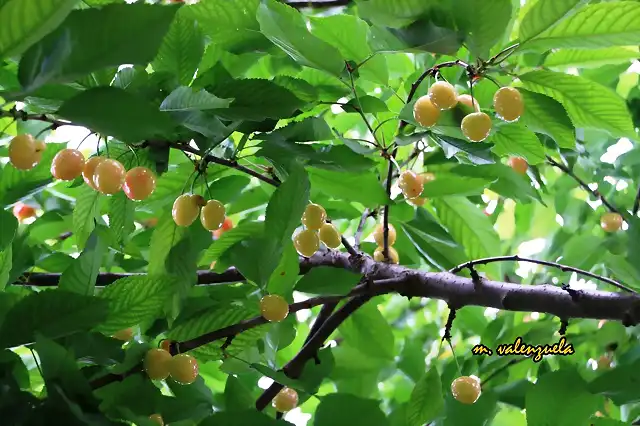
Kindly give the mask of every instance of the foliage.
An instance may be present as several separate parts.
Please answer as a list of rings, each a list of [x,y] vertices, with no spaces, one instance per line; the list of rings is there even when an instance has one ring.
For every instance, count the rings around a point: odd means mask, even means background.
[[[149,416],[157,412],[168,425],[280,425],[463,426],[624,425],[640,419],[640,351],[638,329],[640,300],[622,290],[640,291],[639,149],[640,89],[637,57],[640,43],[640,2],[628,0],[374,0],[293,2],[270,0],[129,1],[113,0],[0,0],[0,375],[0,417],[2,425],[154,425]],[[116,158],[127,168],[149,166],[158,177],[152,197],[141,201],[94,191],[79,177],[72,181],[54,181],[49,170],[56,153],[67,147]],[[465,139],[460,125],[471,110],[461,104],[441,112],[435,126],[424,128],[412,111],[437,78],[451,82],[459,93],[470,93],[493,125],[488,139],[475,143]],[[199,360],[199,378],[191,385],[151,381],[139,368],[147,350],[171,339],[170,353],[188,352]],[[319,203],[343,238],[339,250],[323,248],[310,259],[299,257],[292,241],[308,202]],[[205,230],[198,219],[189,227],[176,226],[171,212],[174,199],[188,191],[223,203],[233,229]],[[523,356],[472,355],[477,343],[492,349],[518,339],[533,345],[557,344],[559,327],[576,352],[569,356],[545,356],[537,362]],[[13,136],[26,133],[48,142],[38,166],[20,171],[10,163],[8,146]],[[518,122],[505,123],[495,116],[493,98],[500,85],[518,88],[525,108]],[[300,406],[280,419],[262,388],[266,379],[297,390]],[[465,406],[451,395],[451,381],[460,375],[478,375],[483,386],[479,401]],[[401,170],[435,175],[423,185],[422,200],[406,200],[396,182]],[[286,320],[270,323],[260,316],[260,299],[267,294],[280,294],[290,305]],[[376,225],[395,228],[395,243],[387,235],[376,256],[391,248],[399,254],[399,268],[372,261]],[[470,260],[511,255],[530,256],[541,263],[482,261],[454,275],[443,273]],[[599,221],[607,211],[621,214],[625,222],[618,232],[605,232]],[[26,204],[36,209],[36,217],[21,218],[15,209]],[[526,175],[509,166],[514,156],[526,160]],[[126,343],[112,336],[133,327],[134,337]],[[614,308],[626,300],[632,305],[627,313]],[[595,302],[581,306],[579,296]]]

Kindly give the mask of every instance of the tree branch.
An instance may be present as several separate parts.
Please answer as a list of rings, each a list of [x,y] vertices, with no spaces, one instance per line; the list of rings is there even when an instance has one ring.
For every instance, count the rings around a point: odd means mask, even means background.
[[[321,0],[309,1],[301,0],[299,1],[286,1],[287,4],[292,7],[298,9],[310,8],[314,9],[318,9],[336,7],[342,7],[350,5],[353,2],[350,0]]]
[[[640,208],[640,184],[638,187],[637,194],[634,201],[632,212],[633,216],[636,216]]]
[[[547,154],[546,158],[549,163],[553,166],[559,169],[573,178],[579,185],[593,196],[598,199],[611,211],[622,215],[621,211],[620,211],[607,200],[598,190],[594,190],[590,188],[588,184],[577,176],[573,171],[566,166],[556,161],[551,157]]]
[[[628,292],[637,293],[636,291],[613,280],[587,271],[553,262],[521,257],[517,255],[513,255],[509,256],[502,256],[479,259],[466,262],[455,267],[448,272],[457,273],[466,268],[470,268],[476,265],[484,265],[496,262],[513,261],[533,263],[550,267],[556,268],[564,272],[572,272],[598,280],[609,284]]]

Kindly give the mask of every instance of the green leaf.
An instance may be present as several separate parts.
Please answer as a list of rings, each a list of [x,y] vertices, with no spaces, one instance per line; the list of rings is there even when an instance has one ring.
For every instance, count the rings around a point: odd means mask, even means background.
[[[525,105],[526,105],[522,119],[523,124],[532,131],[544,134],[554,139],[560,148],[574,149],[575,145],[575,130],[571,121],[566,111],[561,104],[548,96],[522,89],[520,91]]]
[[[356,0],[359,16],[363,19],[370,20],[379,25],[394,27],[398,28],[408,25],[421,16],[425,15],[433,5],[431,1],[417,0],[398,0],[391,2],[384,0]]]
[[[572,426],[578,424],[587,424],[589,418],[598,408],[599,397],[588,392],[586,381],[573,369],[563,369],[546,374],[539,378],[532,390],[528,392],[525,399],[527,420],[527,425],[540,426],[551,424],[559,426]]]
[[[324,17],[310,17],[311,33],[338,49],[344,59],[361,63],[366,60],[368,61],[358,68],[360,77],[383,84],[388,84],[389,76],[386,60],[383,56],[375,56],[368,59],[372,53],[368,40],[371,36],[368,24],[356,16],[342,14]]]
[[[209,93],[203,89],[195,93],[190,87],[181,86],[174,90],[165,98],[160,106],[160,111],[195,111],[211,109],[226,108],[229,106],[233,99],[221,99]]]
[[[174,19],[166,34],[155,59],[152,64],[155,71],[163,72],[168,72],[178,77],[180,84],[187,85],[193,80],[195,73],[204,53],[205,47],[205,42],[202,31],[197,22],[189,13],[187,8],[184,7],[179,10]]]
[[[357,349],[368,356],[389,360],[393,360],[395,355],[395,341],[392,328],[380,312],[375,301],[371,301],[364,305],[340,325],[339,331],[344,337],[347,344]]]
[[[99,213],[101,194],[87,185],[80,187],[79,191],[73,211],[73,231],[77,244],[80,249],[84,248],[87,240],[95,227],[95,221]]]
[[[512,2],[508,0],[479,1],[471,0],[453,0],[453,10],[459,27],[467,33],[467,42],[471,51],[478,56],[486,57],[490,49],[499,42],[508,27],[511,18],[512,10]]]
[[[295,290],[301,292],[312,294],[332,294],[341,295],[346,294],[354,288],[360,282],[361,275],[350,271],[332,267],[324,266],[320,266],[311,270],[300,279],[296,285]]]
[[[640,399],[640,392],[637,386],[640,374],[640,361],[637,360],[631,364],[625,365],[620,365],[610,370],[604,372],[588,384],[588,390],[594,394],[599,394],[611,399],[617,405],[621,405],[636,402]]]
[[[345,393],[335,393],[323,396],[315,412],[314,426],[352,426],[358,424],[370,426],[389,426],[389,423],[385,415],[379,406],[379,401],[368,399]]]
[[[491,151],[500,156],[517,156],[525,158],[529,164],[533,165],[545,162],[545,155],[544,148],[536,135],[521,124],[514,123],[500,127],[497,132],[493,134],[491,140],[496,144]]]
[[[108,228],[98,224],[89,237],[85,247],[81,254],[69,265],[61,275],[58,286],[61,290],[72,292],[84,295],[93,295],[98,274],[105,254],[107,250],[107,238]]]
[[[10,0],[0,9],[0,59],[19,55],[62,23],[79,0]]]
[[[519,76],[525,88],[551,97],[562,104],[576,127],[597,128],[605,131],[614,136],[627,137],[633,139],[637,138],[627,107],[623,99],[606,87],[582,77],[549,71],[540,70],[530,72]]]
[[[11,243],[15,237],[18,226],[18,222],[13,214],[6,210],[0,210],[0,252],[11,246]]]
[[[434,133],[433,139],[441,146],[446,157],[448,159],[459,153],[463,153],[472,163],[480,165],[485,164],[495,164],[494,157],[489,148],[490,146],[483,144],[472,143],[459,139],[440,134],[436,135]]]
[[[0,251],[0,291],[3,291],[8,283],[10,274],[12,267],[13,262],[12,255],[12,246],[10,245],[2,251]]]
[[[225,411],[240,411],[254,408],[254,399],[250,390],[239,379],[230,374],[227,378],[224,390]]]
[[[129,92],[113,87],[98,87],[83,92],[64,102],[56,114],[77,124],[81,124],[97,132],[111,135],[124,142],[138,142],[142,140],[166,135],[171,133],[175,125],[168,114],[159,111],[145,100]]]
[[[289,117],[299,108],[303,106],[305,102],[296,97],[292,92],[266,79],[238,79],[226,84],[207,89],[222,99],[235,99],[228,108],[212,110],[219,116],[230,120],[244,119],[248,120],[261,121],[268,118],[276,119]]]
[[[109,317],[96,328],[103,333],[114,333],[120,330],[137,325],[143,322],[156,319],[162,312],[165,304],[178,287],[179,283],[174,277],[163,275],[136,275],[119,279],[108,285],[98,296],[102,299],[108,301],[109,309]]]
[[[293,241],[289,240],[283,242],[283,252],[278,265],[271,275],[268,282],[266,289],[270,294],[276,294],[286,296],[288,296],[292,293],[293,287],[300,274],[299,261],[300,257],[293,244]]]
[[[207,265],[216,260],[227,250],[237,243],[250,237],[259,236],[263,234],[264,228],[264,222],[242,222],[232,229],[223,233],[219,239],[212,243],[212,244],[203,254],[199,262],[199,265]]]
[[[166,272],[166,262],[172,248],[182,240],[188,232],[188,227],[180,227],[176,225],[170,212],[168,212],[161,217],[152,234],[150,244],[149,260],[148,273],[160,275]]]
[[[310,117],[300,121],[296,121],[262,136],[266,140],[270,140],[280,138],[291,141],[300,142],[306,142],[331,140],[335,137],[330,128],[325,120],[318,117]]]
[[[53,67],[53,72],[47,75],[48,79],[59,82],[72,80],[98,70],[124,64],[145,65],[153,60],[159,49],[164,35],[167,31],[179,7],[174,5],[153,5],[138,3],[134,4],[112,4],[99,8],[76,10],[71,13],[63,24],[41,41],[30,48],[21,59],[19,69],[19,79],[24,88],[28,88],[35,83],[41,84],[46,81],[35,81],[39,74],[32,74],[44,66]],[[72,49],[55,64],[49,64],[50,57],[57,48],[62,37],[66,37]]]
[[[544,66],[549,68],[564,69],[576,67],[579,68],[595,68],[607,65],[622,63],[628,63],[638,58],[640,55],[637,48],[619,47],[611,47],[599,49],[561,49],[550,52],[546,57],[544,62]]]
[[[253,406],[252,409],[240,411],[223,411],[215,413],[199,424],[202,426],[217,426],[221,425],[228,426],[245,426],[249,425],[254,426],[289,426],[292,424],[282,420],[277,420],[262,412],[257,411]]]
[[[38,334],[35,345],[35,349],[40,360],[40,366],[45,383],[48,386],[60,385],[66,394],[86,395],[92,391],[87,380],[80,371],[73,353],[70,352],[58,343],[46,338]]]
[[[295,9],[285,4],[279,3],[274,0],[263,0],[258,8],[257,19],[260,25],[260,31],[276,45],[296,61],[303,65],[326,71],[337,76],[344,70],[344,62],[338,50],[329,44],[309,33],[302,15]]]
[[[0,346],[8,348],[35,342],[37,333],[53,339],[66,336],[81,331],[87,331],[104,321],[108,313],[108,306],[104,301],[92,296],[86,296],[61,290],[46,290],[36,293],[31,293],[16,304],[9,310],[0,328]]]
[[[387,194],[375,175],[371,172],[357,174],[351,173],[337,172],[315,168],[309,168],[308,171],[312,187],[316,190],[320,191],[329,196],[339,199],[354,201],[361,203],[367,207],[373,207],[386,204],[388,200]]]
[[[268,283],[270,278],[280,262],[284,249],[281,237],[267,236],[260,236],[251,238],[238,242],[230,249],[225,252],[221,260],[225,263],[233,265],[240,271],[245,278],[256,283],[259,287],[264,288]]]
[[[519,37],[522,43],[535,37],[546,30],[551,28],[573,13],[578,7],[586,3],[586,0],[537,0],[528,12],[522,19],[519,30]]]
[[[203,32],[208,35],[216,46],[234,53],[269,47],[270,43],[260,32],[260,28],[256,16],[260,0],[237,0],[231,3],[226,0],[208,0],[199,2],[184,9],[186,15],[190,15],[198,21]]]
[[[109,211],[108,215],[109,219],[109,227],[113,232],[118,243],[123,245],[128,241],[130,234],[134,231],[135,227],[134,219],[135,213],[135,203],[127,197],[123,191],[121,191],[112,196],[109,200]]]
[[[168,337],[175,340],[183,341],[198,337],[210,332],[232,325],[244,320],[257,316],[258,312],[240,306],[226,304],[228,305],[217,305],[209,309],[205,312],[200,312],[194,317],[181,322],[168,332]],[[226,350],[230,355],[235,355],[255,345],[258,340],[263,336],[266,331],[266,327],[253,327],[235,336],[231,344]],[[191,351],[196,357],[201,356],[211,359],[222,359],[221,342],[214,341]]]
[[[479,208],[465,198],[459,197],[445,197],[431,200],[436,209],[438,217],[442,223],[448,230],[457,243],[464,247],[469,259],[476,259],[493,256],[500,255],[500,243],[499,238],[490,221]]]
[[[479,195],[483,193],[484,189],[492,183],[490,180],[483,178],[474,178],[464,177],[446,173],[438,173],[437,182],[436,180],[425,182],[421,196],[430,198],[454,195]]]
[[[416,384],[412,392],[407,409],[407,418],[408,426],[421,426],[428,423],[436,418],[444,408],[444,401],[442,393],[442,386],[438,370],[432,366],[421,378]]]
[[[640,44],[640,3],[633,1],[618,1],[586,5],[573,15],[557,25],[541,34],[525,46],[530,49],[571,48],[580,48],[589,49],[618,46],[630,46]]]
[[[40,162],[33,169],[24,171],[16,169],[11,164],[6,164],[0,171],[0,204],[5,205],[10,205],[17,201],[42,191],[45,187],[53,181],[50,170],[51,162],[56,153],[62,149],[66,148],[67,143],[47,143],[47,148],[43,153]]]
[[[296,162],[294,168],[285,181],[273,193],[266,209],[265,228],[265,236],[281,241],[281,244],[291,239],[292,232],[299,226],[302,215],[309,200],[309,194],[310,188],[308,176],[304,168]]]

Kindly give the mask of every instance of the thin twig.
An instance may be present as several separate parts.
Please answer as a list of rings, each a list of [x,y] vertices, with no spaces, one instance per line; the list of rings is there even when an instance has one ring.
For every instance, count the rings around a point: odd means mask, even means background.
[[[522,257],[517,255],[511,255],[507,256],[499,256],[480,259],[469,261],[452,268],[449,272],[452,273],[457,273],[466,268],[472,267],[475,265],[485,265],[490,263],[499,262],[512,261],[525,262],[537,264],[555,268],[565,272],[574,272],[580,275],[586,276],[607,283],[627,292],[636,293],[636,291],[607,277],[602,276],[577,268],[553,262]]]
[[[551,157],[547,154],[546,158],[549,163],[555,167],[559,169],[573,178],[580,186],[591,194],[596,198],[600,199],[603,204],[612,212],[615,212],[619,214],[623,214],[619,210],[608,201],[598,190],[594,190],[590,188],[588,184],[577,176],[573,171],[566,166],[556,161]]]

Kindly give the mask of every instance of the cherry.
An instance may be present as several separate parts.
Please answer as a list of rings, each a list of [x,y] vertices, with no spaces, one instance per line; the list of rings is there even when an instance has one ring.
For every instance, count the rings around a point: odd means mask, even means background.
[[[134,332],[133,328],[128,328],[119,331],[115,333],[112,337],[119,340],[126,341],[130,341],[133,337]]]
[[[171,353],[164,349],[158,348],[149,350],[146,354],[143,363],[145,371],[151,380],[164,380],[169,376],[170,366],[172,359]]]
[[[214,231],[213,230],[213,235],[214,239],[216,239],[220,238],[223,233],[229,230],[233,229],[233,221],[228,217],[226,217],[223,223],[221,228]]]
[[[419,178],[413,171],[407,170],[400,174],[398,184],[399,187],[406,198],[414,198],[419,197],[423,190],[423,179]]]
[[[510,87],[501,87],[495,94],[493,100],[494,108],[496,112],[496,116],[500,119],[506,122],[512,122],[518,120],[523,113],[524,109],[524,105],[521,94],[517,89]]]
[[[460,103],[468,107],[473,109],[477,112],[481,111],[480,110],[480,107],[478,103],[471,95],[467,94],[461,94],[463,95],[459,95],[457,99],[459,104]]]
[[[297,407],[298,401],[298,396],[297,392],[293,389],[285,387],[276,395],[272,402],[273,407],[279,412],[287,412],[292,410]]]
[[[317,232],[309,229],[303,230],[294,236],[293,240],[294,246],[299,254],[306,257],[310,257],[318,251],[320,247],[320,241]]]
[[[415,197],[417,198],[412,198],[408,199],[408,202],[413,205],[417,207],[421,207],[422,206],[426,203],[427,199],[423,197]]]
[[[8,148],[9,160],[14,167],[19,170],[31,170],[41,161],[42,153],[46,147],[46,146],[43,142],[35,140],[31,134],[23,134],[14,137],[10,142]]]
[[[480,142],[486,139],[490,133],[492,125],[491,118],[486,114],[482,112],[477,112],[466,115],[461,122],[461,128],[462,132],[466,138],[473,142]]]
[[[616,232],[622,227],[623,219],[621,215],[617,213],[613,212],[608,212],[601,216],[600,222],[602,229],[606,232]]]
[[[130,200],[139,201],[147,199],[154,191],[156,187],[156,178],[154,173],[147,167],[134,167],[125,174],[123,188],[125,194]]]
[[[384,224],[378,224],[373,233],[373,236],[375,241],[379,247],[382,247],[384,243]],[[393,225],[389,223],[388,230],[388,243],[391,247],[391,245],[395,244],[397,234],[395,229]]]
[[[414,105],[413,114],[414,118],[421,126],[426,127],[430,127],[435,125],[440,116],[440,110],[430,100],[429,96],[426,95],[419,98]]]
[[[388,251],[389,259],[390,263],[397,264],[399,263],[399,255],[397,251],[393,247],[389,246]],[[383,253],[383,247],[377,247],[374,252],[374,256],[373,257],[376,262],[385,262],[385,257]]]
[[[122,189],[124,182],[126,171],[123,165],[119,161],[112,159],[105,159],[96,166],[93,179],[95,187],[98,191],[106,195],[113,195]]]
[[[611,368],[612,359],[609,356],[605,355],[601,355],[597,361],[597,369],[602,370]]]
[[[197,360],[193,356],[186,354],[178,354],[171,359],[170,366],[170,375],[177,383],[185,385],[193,383],[196,379],[199,372],[199,368]]]
[[[307,205],[302,217],[302,222],[305,227],[309,230],[319,230],[326,220],[326,213],[325,209],[321,205],[311,203]]]
[[[340,234],[333,224],[327,223],[322,225],[319,231],[319,237],[322,242],[328,247],[334,249],[341,245],[341,236]]]
[[[19,222],[21,222],[29,218],[36,216],[36,212],[34,208],[30,206],[20,202],[19,202],[14,205],[13,210],[13,215],[17,218]]]
[[[265,295],[260,301],[260,305],[261,315],[267,320],[271,322],[279,322],[283,320],[288,316],[289,310],[289,305],[285,299],[281,296],[277,295]]]
[[[93,181],[95,175],[95,171],[98,165],[107,158],[100,156],[96,156],[88,159],[85,163],[82,173],[85,183],[95,190],[97,189]]]
[[[223,204],[216,200],[209,200],[206,204],[202,209],[200,214],[201,222],[204,228],[210,231],[216,230],[220,229],[223,224],[225,220],[225,215],[226,211]]]
[[[528,168],[528,164],[526,160],[520,157],[510,157],[509,160],[509,165],[515,172],[523,175],[527,173]]]
[[[159,414],[153,414],[149,416],[149,418],[150,420],[156,423],[160,426],[164,426],[164,422],[162,416]]]
[[[458,97],[456,90],[451,84],[445,81],[437,81],[429,88],[428,93],[430,100],[436,107],[442,110],[447,110],[455,107],[458,101],[457,97]]]
[[[186,227],[191,225],[197,218],[200,212],[200,207],[207,205],[203,197],[199,195],[189,194],[183,194],[175,199],[172,209],[172,216],[177,226]]]
[[[85,159],[83,153],[76,149],[63,149],[56,154],[53,159],[50,170],[53,177],[57,179],[68,181],[74,180],[82,174],[85,164]]]
[[[479,379],[473,376],[461,376],[454,380],[451,385],[451,390],[455,399],[464,404],[472,404],[477,401],[481,394],[481,387]]]

